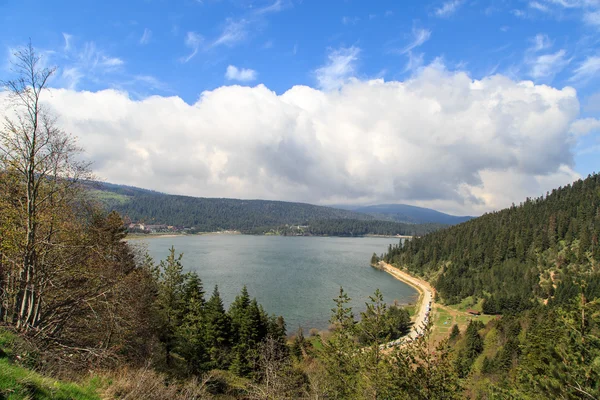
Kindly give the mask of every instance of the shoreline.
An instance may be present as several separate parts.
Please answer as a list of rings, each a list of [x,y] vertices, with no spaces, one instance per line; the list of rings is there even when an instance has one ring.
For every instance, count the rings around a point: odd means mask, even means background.
[[[197,236],[216,235],[242,235],[242,233],[238,231],[219,231],[217,232],[205,232],[189,234],[190,233],[174,233],[138,234],[128,234],[125,239],[126,240],[133,239],[131,240],[146,239],[162,238],[185,237]]]
[[[412,340],[418,337],[424,323],[428,319],[430,311],[428,311],[427,306],[430,302],[431,304],[430,310],[433,308],[435,294],[435,290],[429,283],[395,267],[382,261],[377,264],[373,265],[373,267],[386,272],[395,278],[412,287],[419,292],[419,298],[416,305],[416,310],[413,319],[413,328],[410,333],[403,337],[400,342],[398,340],[388,343],[388,347],[403,343],[405,339]]]
[[[414,236],[398,235],[382,235],[368,234],[360,236],[330,235],[284,235],[262,234],[255,234],[243,233],[239,231],[217,231],[215,232],[185,233],[163,233],[137,234],[139,233],[128,234],[125,239],[126,240],[132,239],[133,240],[149,238],[158,238],[181,237],[201,236],[212,235],[235,235],[258,236],[267,236],[290,237],[321,237],[328,238],[332,237],[339,238],[377,238],[400,239],[410,239]]]

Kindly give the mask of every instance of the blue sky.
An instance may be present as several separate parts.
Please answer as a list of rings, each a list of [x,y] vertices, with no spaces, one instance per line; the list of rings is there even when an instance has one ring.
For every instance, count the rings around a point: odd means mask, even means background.
[[[440,1],[276,0],[72,1],[0,0],[0,45],[4,50],[1,76],[9,76],[7,71],[12,50],[30,39],[48,63],[59,67],[53,86],[78,93],[115,89],[136,103],[154,96],[179,98],[189,105],[196,104],[203,92],[239,85],[254,87],[260,83],[280,97],[292,88],[304,85],[328,94],[353,81],[365,82],[381,78],[385,82],[408,82],[428,68],[442,68],[450,75],[463,72],[474,81],[500,75],[515,82],[528,81],[560,90],[568,86],[576,90],[579,109],[575,118],[588,121],[577,125],[586,132],[570,136],[566,143],[571,160],[564,163],[581,176],[599,170],[600,132],[596,118],[600,110],[600,0],[475,1],[461,0]],[[300,197],[308,201],[325,202],[346,199],[331,193],[322,198]],[[364,202],[395,199],[359,194],[354,200]],[[451,206],[439,203],[442,209],[472,211],[472,206]],[[422,196],[403,199],[409,202],[433,201]],[[259,192],[275,197],[290,198],[275,192]],[[543,175],[554,173],[560,168],[554,164]],[[473,184],[467,179],[457,179],[456,185]],[[190,192],[190,186],[171,190]],[[125,179],[130,184],[138,181]]]

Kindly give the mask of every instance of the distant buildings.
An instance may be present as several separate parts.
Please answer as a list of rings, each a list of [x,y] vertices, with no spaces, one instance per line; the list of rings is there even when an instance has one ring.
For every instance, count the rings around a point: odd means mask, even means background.
[[[154,224],[154,225],[139,223],[130,223],[127,227],[128,231],[134,233],[168,233],[181,232],[187,230],[186,228],[161,224]]]

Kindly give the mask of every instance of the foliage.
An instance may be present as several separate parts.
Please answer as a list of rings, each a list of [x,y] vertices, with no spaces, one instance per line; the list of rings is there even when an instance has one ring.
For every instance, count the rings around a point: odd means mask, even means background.
[[[534,307],[534,298],[548,299],[553,296],[553,280],[561,278],[563,273],[573,273],[590,269],[600,261],[600,247],[597,242],[600,235],[600,175],[594,174],[561,188],[556,189],[537,199],[528,199],[520,205],[485,215],[462,224],[405,242],[404,246],[390,247],[384,258],[388,262],[400,265],[419,275],[431,277],[439,294],[447,303],[454,304],[469,296],[474,296],[487,299],[484,311],[488,313],[515,313]]]

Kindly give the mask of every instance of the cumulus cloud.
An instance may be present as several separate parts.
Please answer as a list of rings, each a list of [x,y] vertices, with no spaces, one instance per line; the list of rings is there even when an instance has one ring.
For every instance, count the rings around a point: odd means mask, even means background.
[[[232,65],[229,65],[226,70],[226,74],[225,75],[226,79],[231,80],[235,80],[243,82],[247,82],[256,80],[257,74],[255,70],[250,69],[238,68]]]
[[[458,214],[476,214],[506,206],[576,179],[573,166],[574,130],[587,128],[578,119],[579,105],[575,90],[568,87],[559,89],[526,81],[519,82],[500,75],[474,80],[464,72],[450,72],[438,65],[422,68],[418,74],[403,82],[378,80],[364,81],[354,79],[341,84],[338,91],[324,91],[298,85],[280,95],[262,85],[253,87],[227,86],[204,92],[196,103],[188,104],[178,97],[155,96],[135,101],[127,93],[111,90],[92,92],[56,89],[46,99],[60,117],[59,124],[78,137],[97,175],[109,181],[175,193],[199,196],[278,199],[326,204],[400,202],[433,207]]]

